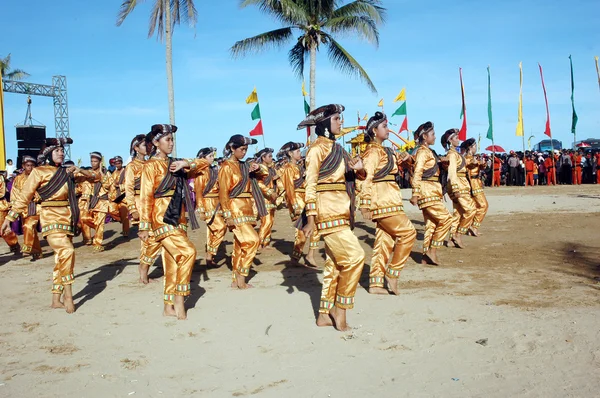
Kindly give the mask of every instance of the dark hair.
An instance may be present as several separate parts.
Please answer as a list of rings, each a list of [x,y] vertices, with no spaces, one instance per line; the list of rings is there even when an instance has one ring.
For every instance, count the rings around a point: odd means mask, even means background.
[[[229,157],[232,151],[239,148],[243,146],[253,145],[259,142],[255,139],[246,137],[240,134],[235,135],[231,136],[225,147],[223,151],[225,157]]]
[[[7,164],[8,162],[12,163],[14,161],[11,159],[7,159]]]
[[[135,156],[136,154],[135,147],[140,145],[141,143],[145,141],[146,135],[144,134],[137,134],[132,140],[130,146],[130,154],[131,156]]]
[[[454,134],[458,134],[458,129],[453,129],[455,128],[451,129],[448,129],[442,136],[440,140],[440,142],[442,146],[444,149],[448,150],[449,141],[449,137],[453,135]]]
[[[434,128],[434,124],[432,122],[428,121],[419,126],[415,131],[414,133],[414,137],[415,141],[420,142],[424,141],[423,140],[423,136]]]
[[[365,142],[369,143],[374,140],[374,134],[373,130],[387,119],[386,115],[384,113],[377,111],[374,116],[369,119],[367,123],[367,128],[364,136]]]

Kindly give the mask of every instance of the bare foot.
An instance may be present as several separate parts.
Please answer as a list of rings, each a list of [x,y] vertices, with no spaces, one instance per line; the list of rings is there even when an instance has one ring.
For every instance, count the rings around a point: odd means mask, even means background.
[[[236,279],[235,283],[236,283],[238,289],[243,290],[251,288],[253,288],[253,285],[246,283],[245,278],[244,276],[237,274],[236,275]]]
[[[423,257],[421,263],[424,264],[435,265],[439,265],[439,262],[437,256],[436,249],[430,249],[427,253],[423,253]]]
[[[333,322],[331,318],[328,314],[319,313],[319,315],[316,321],[316,325],[319,327],[333,326]]]
[[[346,316],[346,309],[341,309],[336,306],[334,306],[330,311],[329,315],[332,319],[334,324],[335,329],[339,331],[347,331],[351,328],[347,325]]]
[[[388,291],[385,288],[381,287],[369,287],[368,293],[369,292],[370,294],[383,295],[389,295]]]
[[[64,306],[67,313],[70,314],[75,312],[75,306],[73,300],[72,290],[72,286],[70,285],[65,285],[64,289],[63,300]]]
[[[314,250],[310,250],[308,254],[305,257],[305,262],[307,266],[313,268],[317,268],[317,264],[313,253]]]
[[[469,234],[472,236],[477,237],[479,236],[478,229],[473,227],[470,227],[469,230]]]
[[[63,302],[60,301],[60,298],[61,294],[55,293],[53,293],[52,299],[51,308],[56,309],[64,309],[65,307],[63,303]]]
[[[171,316],[176,317],[177,315],[176,311],[175,310],[174,305],[166,303],[164,305],[163,316]]]
[[[400,290],[398,285],[399,281],[399,278],[391,278],[387,276],[386,275],[385,279],[387,283],[388,290],[392,292],[392,294],[396,295],[400,295]]]
[[[144,284],[148,284],[149,280],[148,273],[150,266],[149,264],[142,264],[140,263],[138,267],[140,277],[139,281]]]
[[[174,307],[177,317],[178,320],[186,320],[187,318],[187,313],[184,304],[185,298],[184,296],[176,295],[174,301]]]
[[[451,240],[455,247],[463,249],[464,247],[464,245],[462,241],[461,234],[458,234],[451,238]]]

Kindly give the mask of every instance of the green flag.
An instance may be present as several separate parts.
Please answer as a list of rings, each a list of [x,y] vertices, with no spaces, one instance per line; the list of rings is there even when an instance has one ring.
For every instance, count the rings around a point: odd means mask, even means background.
[[[487,133],[487,138],[493,141],[493,129],[492,112],[491,91],[491,85],[490,70],[489,65],[487,69],[488,77],[488,115],[489,125]]]
[[[260,108],[258,102],[257,104],[253,110],[251,114],[251,116],[252,120],[261,119]]]
[[[392,115],[392,116],[399,115],[407,115],[406,102],[404,102]]]
[[[308,103],[307,104],[306,99],[304,99],[304,107],[305,115],[308,115],[310,112],[310,107]]]
[[[573,68],[572,59],[570,54],[569,58],[570,62],[571,81],[572,95],[571,93],[572,111],[572,123],[571,130],[572,134],[576,134],[576,126],[578,121],[578,117],[575,110],[574,101],[574,85]]]

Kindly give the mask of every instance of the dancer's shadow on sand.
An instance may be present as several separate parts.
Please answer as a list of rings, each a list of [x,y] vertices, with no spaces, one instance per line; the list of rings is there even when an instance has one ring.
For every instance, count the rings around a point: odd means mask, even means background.
[[[316,320],[318,316],[321,294],[321,283],[318,278],[318,274],[323,272],[321,270],[304,267],[305,266],[295,265],[289,260],[276,263],[275,265],[283,265],[282,274],[284,280],[280,285],[287,287],[287,294],[293,294],[296,288],[300,292],[306,293],[310,298]]]
[[[187,297],[186,302],[186,308],[189,309],[194,308],[201,297],[206,293],[206,289],[203,288],[200,284],[201,282],[205,282],[210,280],[208,273],[208,269],[205,264],[201,264],[201,260],[197,259],[195,263],[194,268],[190,282],[191,286],[191,291],[190,296]]]
[[[89,279],[85,288],[75,294],[73,298],[77,309],[88,301],[93,299],[99,294],[106,289],[108,280],[110,281],[123,272],[124,268],[128,265],[137,265],[137,259],[133,258],[120,260],[104,265],[92,270],[76,275],[76,278],[95,272]],[[78,303],[76,299],[80,299]]]

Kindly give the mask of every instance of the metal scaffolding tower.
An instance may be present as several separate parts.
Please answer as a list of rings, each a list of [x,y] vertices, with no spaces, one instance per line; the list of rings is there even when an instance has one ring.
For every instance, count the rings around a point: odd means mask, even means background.
[[[52,76],[52,85],[46,85],[8,80],[3,80],[3,88],[4,92],[8,92],[20,94],[43,96],[53,98],[54,106],[55,132],[57,138],[69,138],[70,136],[68,113],[67,88],[66,76]],[[65,158],[70,160],[71,156],[70,145],[65,145]]]

